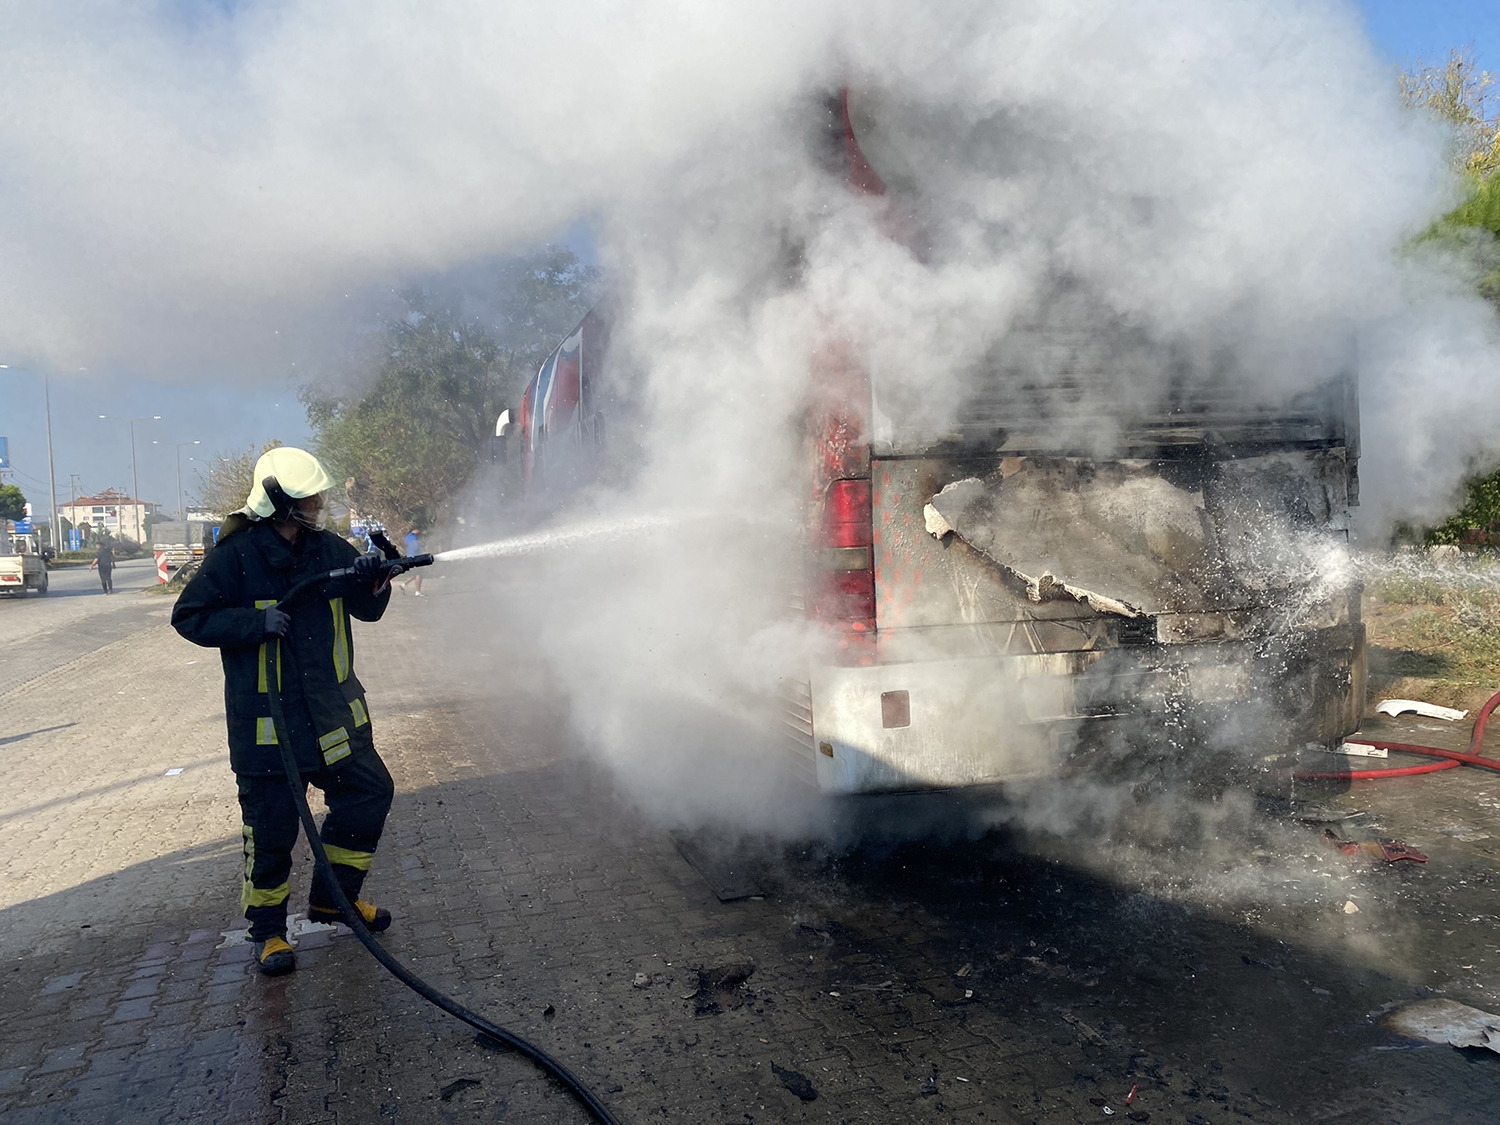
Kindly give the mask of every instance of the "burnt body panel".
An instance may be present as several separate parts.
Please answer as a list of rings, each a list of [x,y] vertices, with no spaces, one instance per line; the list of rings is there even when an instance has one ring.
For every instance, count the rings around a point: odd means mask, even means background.
[[[1284,781],[1285,755],[1310,743],[1331,744],[1355,729],[1362,712],[1365,671],[1358,584],[1328,577],[1325,555],[1338,550],[1347,533],[1350,471],[1345,448],[1320,441],[1232,455],[1198,449],[1196,457],[1142,459],[954,454],[951,449],[873,458],[870,472],[877,635],[866,667],[815,667],[810,680],[819,787],[837,793],[886,792],[1010,782],[1073,771],[1102,775],[1128,767],[1272,788]],[[896,692],[908,721],[894,728],[886,720]]]
[[[1243,784],[1272,789],[1285,784],[1286,751],[1310,741],[1324,743],[1340,739],[1358,720],[1363,699],[1363,629],[1358,623],[1286,636],[1195,645],[1156,645],[1053,652],[944,655],[936,648],[862,666],[814,667],[809,686],[814,705],[811,741],[819,788],[830,793],[904,792],[1020,781],[1068,773],[1094,777],[1139,776],[1145,769],[1219,786]],[[899,692],[909,721],[891,725],[885,699]]]

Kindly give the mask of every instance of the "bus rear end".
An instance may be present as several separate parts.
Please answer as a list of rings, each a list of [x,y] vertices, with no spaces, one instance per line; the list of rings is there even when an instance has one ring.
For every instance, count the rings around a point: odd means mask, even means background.
[[[789,684],[783,719],[803,774],[827,794],[900,792],[1010,783],[1065,774],[1152,770],[1228,783],[1268,784],[1300,747],[1333,744],[1357,727],[1364,697],[1364,637],[1357,584],[1338,565],[1357,491],[1357,412],[1352,375],[1339,375],[1314,392],[1270,408],[1237,399],[1216,380],[1166,379],[1151,406],[1117,401],[1112,367],[1124,349],[1108,330],[1041,317],[981,374],[959,420],[932,427],[843,358],[831,365],[832,400],[813,411],[814,495],[806,613],[826,631],[825,656]],[[1038,355],[1048,355],[1046,379],[1036,380]]]

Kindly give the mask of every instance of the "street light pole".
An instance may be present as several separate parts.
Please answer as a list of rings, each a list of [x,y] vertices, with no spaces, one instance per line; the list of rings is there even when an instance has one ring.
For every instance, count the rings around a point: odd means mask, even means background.
[[[56,554],[62,552],[59,537],[60,529],[57,512],[54,462],[50,414],[50,379],[44,371],[44,391],[49,480],[50,531],[51,547]]]
[[[181,449],[187,446],[200,444],[198,440],[176,443],[176,455],[178,506],[178,515],[183,531],[183,546],[187,556],[183,561],[183,566],[192,561],[192,551],[188,533],[188,524],[182,498],[181,471],[181,462],[180,457]]]
[[[176,455],[178,506],[178,518],[186,522],[186,517],[183,502],[181,476],[181,467],[180,452],[182,448],[193,445],[198,445],[201,441],[193,441],[176,443]]]
[[[132,465],[132,512],[138,511],[140,503],[136,457],[136,450],[133,427],[136,419],[131,418],[129,423]],[[144,538],[143,515],[136,527],[138,542],[143,542]]]
[[[144,543],[144,505],[140,497],[138,485],[137,462],[133,426],[137,421],[160,420],[161,416],[153,416],[149,419],[129,418],[132,462],[132,499],[140,518],[137,524],[138,539]]]

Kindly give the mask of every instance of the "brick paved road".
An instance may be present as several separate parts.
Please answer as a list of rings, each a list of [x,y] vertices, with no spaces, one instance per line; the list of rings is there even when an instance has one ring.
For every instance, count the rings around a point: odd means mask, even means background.
[[[1002,837],[825,855],[810,847],[761,851],[766,898],[721,905],[661,832],[634,816],[602,772],[568,751],[563,714],[545,705],[546,676],[496,627],[480,647],[454,644],[487,625],[464,575],[435,575],[423,600],[397,597],[385,623],[359,630],[361,670],[399,794],[370,888],[399,918],[385,943],[427,979],[561,1056],[631,1122],[1071,1122],[1126,1118],[1125,1093],[1151,1122],[1489,1122],[1500,1099],[1500,1060],[1437,1047],[1408,1050],[1377,1027],[1380,1008],[1435,988],[1474,1003],[1495,1005],[1494,839],[1482,835],[1500,803],[1500,785],[1462,770],[1343,799],[1434,856],[1427,869],[1363,868],[1320,846],[1313,830],[1280,822],[1223,837],[1239,841],[1190,881],[1149,840],[1105,849]],[[298,974],[270,982],[252,973],[246,944],[220,936],[237,925],[238,817],[222,747],[220,678],[215,655],[182,644],[161,621],[162,602],[133,594],[131,629],[0,696],[0,1114],[8,1122],[578,1122],[583,1115],[526,1064],[477,1046],[466,1029],[383,977],[349,936],[302,936]],[[305,853],[292,883],[298,902],[306,889]],[[440,657],[461,648],[464,676]]]

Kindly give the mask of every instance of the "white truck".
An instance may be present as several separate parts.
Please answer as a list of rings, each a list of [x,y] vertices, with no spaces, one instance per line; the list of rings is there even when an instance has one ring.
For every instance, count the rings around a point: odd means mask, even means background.
[[[34,533],[16,532],[14,521],[4,521],[0,526],[0,591],[13,596],[20,596],[32,591],[42,595],[48,593],[49,583],[47,567],[41,552],[39,537]]]
[[[215,543],[215,525],[211,521],[194,519],[186,521],[160,521],[152,527],[152,549],[160,566],[163,562],[169,572],[173,572],[190,563],[203,560],[207,547]]]

